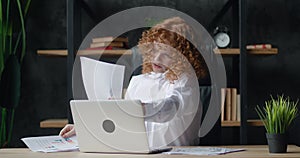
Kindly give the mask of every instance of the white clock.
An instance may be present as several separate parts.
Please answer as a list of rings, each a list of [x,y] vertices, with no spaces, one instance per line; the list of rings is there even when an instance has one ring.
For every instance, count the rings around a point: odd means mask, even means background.
[[[224,28],[217,27],[214,34],[214,40],[216,44],[219,48],[225,48],[229,46],[230,45],[230,41],[231,41],[230,37],[228,33],[228,29],[226,27]]]

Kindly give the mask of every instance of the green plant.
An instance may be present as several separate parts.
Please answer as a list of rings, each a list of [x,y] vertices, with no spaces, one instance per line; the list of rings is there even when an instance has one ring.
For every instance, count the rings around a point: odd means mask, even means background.
[[[284,95],[280,95],[282,96],[277,96],[277,99],[274,99],[271,95],[271,100],[265,101],[265,107],[263,107],[263,111],[258,105],[255,109],[258,114],[258,115],[263,122],[265,128],[267,132],[267,133],[274,134],[284,134],[295,118],[296,118],[298,111],[297,107],[298,101],[295,102],[291,101],[289,97],[284,97]]]
[[[20,89],[21,79],[20,70],[21,70],[20,66],[23,60],[26,50],[26,39],[25,22],[24,20],[30,6],[31,0],[1,0],[0,3],[0,105],[1,113],[0,136],[0,147],[7,146],[11,140],[11,136],[14,118],[14,113],[15,109],[19,103],[20,97]]]

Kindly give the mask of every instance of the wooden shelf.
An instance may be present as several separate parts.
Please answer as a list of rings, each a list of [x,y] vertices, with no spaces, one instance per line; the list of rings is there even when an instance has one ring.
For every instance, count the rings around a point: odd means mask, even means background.
[[[278,54],[278,49],[276,48],[271,48],[269,49],[249,49],[246,51],[250,54],[261,55],[273,55]],[[239,55],[240,53],[240,49],[238,48],[228,48],[224,49],[217,49],[220,51],[215,51],[216,54],[227,55]]]
[[[215,51],[216,54],[229,55],[239,55],[240,54],[240,50],[237,48],[229,48],[225,49],[217,49],[220,51]]]
[[[124,55],[130,55],[132,54],[131,50],[79,50],[77,54],[78,55],[99,55],[101,54],[106,57],[112,57]],[[248,50],[249,55],[250,54],[261,55],[273,55],[278,54],[278,49],[276,48],[272,48],[268,49],[254,49]],[[41,55],[58,56],[67,56],[68,53],[67,50],[37,50],[37,54]],[[237,48],[229,48],[225,49],[217,49],[220,51],[215,51],[216,54],[227,55],[238,55],[240,54],[240,50]]]
[[[40,55],[56,56],[67,56],[68,52],[67,54],[67,50],[37,50],[37,54]]]
[[[63,128],[68,122],[68,120],[66,119],[48,119],[40,122],[40,127],[43,128]],[[238,121],[223,121],[221,124],[222,127],[236,127],[240,126],[240,122]],[[249,120],[247,121],[249,126],[263,126],[263,124],[261,120]]]
[[[107,57],[115,57],[123,55],[131,55],[132,53],[132,52],[129,48],[127,51],[127,49],[125,50],[79,50],[77,54],[78,55],[86,56],[93,55],[98,55],[102,54],[102,56]],[[67,56],[68,54],[67,50],[37,50],[37,54],[40,55],[58,56]]]
[[[222,121],[221,126],[224,127],[236,127],[240,126],[240,121]],[[248,120],[247,122],[249,126],[263,126],[263,122],[260,120]]]
[[[48,120],[41,121],[40,124],[40,128],[62,128],[68,123],[68,119],[46,119]]]
[[[132,53],[133,52],[129,49],[125,49],[127,50],[79,50],[77,54],[78,55],[84,56],[87,55],[87,56],[90,55],[98,55],[102,54],[102,56],[108,57],[112,57],[124,55],[131,55]]]
[[[247,50],[249,54],[262,55],[273,55],[278,54],[278,48],[272,48],[268,49],[251,49]]]

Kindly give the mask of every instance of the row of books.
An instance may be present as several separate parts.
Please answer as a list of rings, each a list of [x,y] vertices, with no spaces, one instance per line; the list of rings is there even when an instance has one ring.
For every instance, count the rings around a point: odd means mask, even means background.
[[[221,121],[240,121],[240,96],[241,95],[237,94],[237,89],[235,88],[221,88]]]
[[[110,36],[106,37],[102,37],[92,38],[92,42],[90,43],[90,47],[86,49],[91,50],[100,50],[104,49],[108,50],[121,49],[128,49],[128,38],[126,37],[115,37],[117,38]]]

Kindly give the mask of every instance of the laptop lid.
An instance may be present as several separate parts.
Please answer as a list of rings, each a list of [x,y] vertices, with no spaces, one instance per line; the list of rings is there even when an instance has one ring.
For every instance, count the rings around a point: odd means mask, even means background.
[[[85,152],[94,152],[117,153],[150,153],[147,134],[144,122],[143,111],[140,100],[110,100],[100,101],[78,100],[72,100],[70,104],[75,126],[80,151]]]

